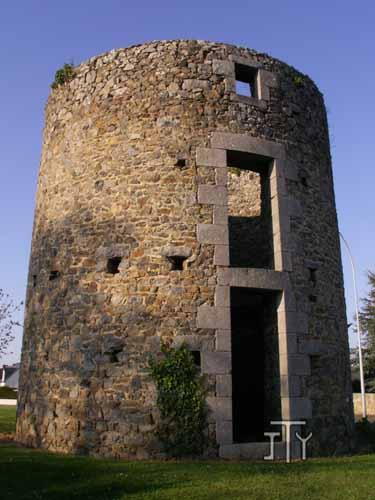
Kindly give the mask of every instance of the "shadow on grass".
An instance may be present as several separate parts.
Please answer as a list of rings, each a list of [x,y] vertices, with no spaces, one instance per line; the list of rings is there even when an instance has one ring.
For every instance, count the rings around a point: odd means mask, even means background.
[[[27,499],[52,499],[56,500],[73,498],[88,499],[111,499],[126,497],[131,494],[153,492],[160,489],[167,489],[174,485],[173,476],[169,477],[164,464],[143,464],[139,462],[129,462],[50,454],[41,451],[10,446],[0,446],[0,467],[2,471],[1,492],[1,500],[14,499],[20,500]]]

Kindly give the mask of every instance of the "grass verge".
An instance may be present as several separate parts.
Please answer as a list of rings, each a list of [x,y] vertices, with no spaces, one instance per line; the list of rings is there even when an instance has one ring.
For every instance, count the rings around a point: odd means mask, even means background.
[[[16,417],[16,406],[0,406],[0,434],[6,434],[15,432]]]

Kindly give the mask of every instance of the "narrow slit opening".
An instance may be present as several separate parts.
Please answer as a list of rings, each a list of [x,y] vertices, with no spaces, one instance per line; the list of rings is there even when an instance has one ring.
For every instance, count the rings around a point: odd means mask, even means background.
[[[201,368],[201,353],[199,350],[190,351],[193,358],[195,366],[199,369]]]

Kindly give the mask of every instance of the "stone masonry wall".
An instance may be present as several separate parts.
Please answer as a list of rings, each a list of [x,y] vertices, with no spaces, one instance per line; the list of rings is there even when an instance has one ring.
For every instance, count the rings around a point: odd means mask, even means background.
[[[22,443],[57,451],[120,457],[144,458],[161,454],[154,432],[158,417],[155,389],[148,372],[148,356],[159,352],[161,340],[178,343],[183,340],[202,353],[202,371],[207,374],[210,398],[221,396],[228,381],[230,348],[221,342],[220,331],[197,322],[198,311],[202,306],[213,307],[220,269],[229,264],[214,262],[215,238],[202,240],[196,226],[207,227],[227,216],[225,202],[220,210],[210,200],[211,194],[227,193],[225,171],[195,160],[198,148],[208,148],[213,132],[229,132],[276,142],[285,148],[289,167],[285,188],[288,197],[290,264],[284,273],[294,292],[296,309],[303,334],[291,337],[299,384],[294,390],[296,398],[312,397],[313,405],[309,423],[316,435],[316,451],[331,450],[335,440],[339,449],[346,450],[352,422],[351,393],[343,284],[324,100],[312,81],[285,64],[266,55],[228,45],[198,41],[156,42],[112,51],[81,64],[71,82],[52,91],[46,107],[44,138],[38,185],[29,274],[16,438]],[[264,77],[261,99],[245,98],[234,94],[234,77],[229,75],[233,59],[250,61],[262,69]],[[310,355],[325,360],[317,365],[313,382],[310,376]],[[108,273],[108,259],[120,261],[117,274]],[[219,441],[216,412],[209,431]],[[183,258],[183,270],[173,270],[173,257]],[[210,364],[214,356],[220,355],[220,367]],[[311,281],[311,266],[316,270],[316,281]]]

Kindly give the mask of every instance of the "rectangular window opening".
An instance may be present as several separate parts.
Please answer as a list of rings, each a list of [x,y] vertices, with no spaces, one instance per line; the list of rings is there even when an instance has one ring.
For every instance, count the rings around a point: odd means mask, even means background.
[[[274,258],[270,182],[269,178],[270,174],[271,159],[253,154],[229,150],[227,154],[228,170],[228,212],[230,263],[230,267],[238,267],[274,269]]]
[[[60,276],[60,272],[57,270],[51,270],[49,276],[49,281],[53,281],[59,278]]]
[[[278,340],[277,317],[277,306],[279,299],[279,292],[275,292],[237,287],[232,287],[230,296],[231,306],[232,341],[233,438],[235,442],[239,443],[264,441],[264,432],[275,430],[270,424],[271,420],[280,420],[281,414],[280,377]]]
[[[257,78],[258,72],[257,68],[252,67],[240,64],[235,64],[236,93],[243,96],[258,98],[257,85]]]

